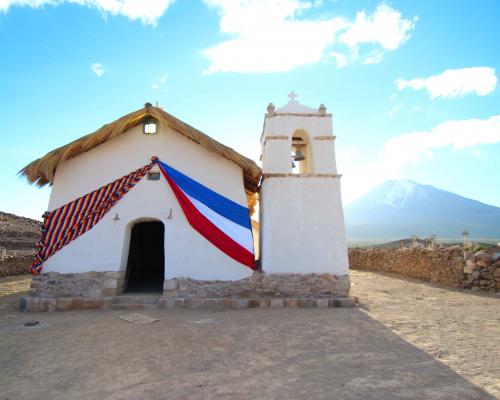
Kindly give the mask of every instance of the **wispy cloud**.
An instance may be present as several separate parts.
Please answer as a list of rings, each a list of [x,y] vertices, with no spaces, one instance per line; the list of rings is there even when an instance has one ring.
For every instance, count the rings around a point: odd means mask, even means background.
[[[321,2],[314,2],[299,0],[204,0],[206,4],[217,10],[220,15],[220,32],[232,37],[204,51],[203,55],[209,60],[210,66],[204,71],[205,75],[220,72],[255,73],[276,72],[288,71],[298,66],[316,63],[328,59],[333,59],[340,68],[360,59],[360,45],[365,44],[374,46],[362,60],[367,64],[374,64],[380,62],[385,52],[395,50],[410,38],[416,19],[410,20],[403,18],[401,13],[386,5],[379,5],[373,14],[369,15],[363,11],[358,13],[354,21],[339,17],[308,19],[304,17],[305,12],[321,5]]]
[[[152,90],[157,90],[164,86],[167,81],[168,77],[168,73],[164,73],[161,77],[153,79],[152,87],[151,85]]]
[[[365,64],[377,64],[381,62],[383,58],[384,54],[384,52],[380,50],[375,50],[366,55],[366,56],[363,62]]]
[[[407,102],[407,99],[403,99],[397,103],[389,110],[388,115],[391,119],[392,118],[399,112],[404,108]]]
[[[392,138],[385,142],[381,150],[374,161],[362,164],[358,159],[353,162],[343,159],[343,165],[339,162],[341,168],[340,170],[345,176],[343,183],[344,200],[348,203],[383,181],[390,179],[399,179],[403,177],[404,168],[409,165],[425,161],[435,157],[437,151],[446,148],[457,150],[469,149],[476,157],[481,154],[477,146],[500,143],[500,115],[496,115],[486,119],[474,119],[451,121],[446,121],[437,125],[428,131],[421,131],[409,132]]]
[[[440,148],[450,147],[456,150],[467,148],[472,148],[478,145],[500,143],[500,114],[486,119],[473,119],[453,121],[447,121],[439,124],[429,131],[423,131],[411,132],[389,139],[385,144],[379,156],[379,162],[382,167],[396,175],[400,174],[402,166],[434,157],[433,151]]]
[[[95,8],[104,14],[118,15],[122,15],[132,20],[141,20],[143,24],[156,26],[158,20],[165,12],[168,7],[172,4],[174,0],[0,0],[0,11],[6,12],[10,7],[19,6],[35,8],[39,8],[45,6],[55,6],[66,3],[72,3]]]
[[[426,89],[431,99],[440,97],[445,98],[451,98],[462,97],[468,94],[474,93],[480,96],[484,96],[494,91],[497,83],[497,78],[495,74],[495,69],[487,67],[471,67],[473,68],[451,69],[445,70],[443,73],[425,78],[418,78],[409,80],[397,79],[396,84],[399,91],[408,88],[415,90],[419,90]]]
[[[104,74],[105,70],[102,64],[100,63],[94,63],[90,65],[90,69],[94,72],[97,77],[101,77]]]

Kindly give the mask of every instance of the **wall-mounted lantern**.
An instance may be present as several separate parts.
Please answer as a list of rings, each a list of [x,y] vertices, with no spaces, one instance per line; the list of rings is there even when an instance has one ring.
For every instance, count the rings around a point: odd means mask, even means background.
[[[144,120],[143,126],[143,130],[144,134],[156,134],[157,132],[157,121],[154,117],[150,116],[147,116]]]

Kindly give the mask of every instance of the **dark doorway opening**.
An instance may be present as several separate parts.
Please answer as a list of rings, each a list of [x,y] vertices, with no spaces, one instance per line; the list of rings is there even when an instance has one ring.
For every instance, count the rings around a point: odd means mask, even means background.
[[[162,292],[164,280],[164,224],[159,221],[139,222],[133,226],[131,232],[126,278],[126,292]]]

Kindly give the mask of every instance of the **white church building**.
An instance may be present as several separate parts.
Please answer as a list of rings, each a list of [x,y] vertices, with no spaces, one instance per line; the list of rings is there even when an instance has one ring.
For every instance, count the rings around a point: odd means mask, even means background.
[[[76,308],[105,308],[127,304],[126,294],[156,294],[160,305],[174,306],[218,299],[230,304],[260,301],[266,304],[286,303],[287,299],[322,299],[327,302],[348,296],[349,286],[347,248],[340,191],[340,177],[336,169],[332,117],[323,105],[315,109],[300,104],[291,92],[287,105],[276,109],[271,103],[268,107],[261,138],[262,154],[262,170],[256,163],[149,103],[143,108],[127,115],[30,163],[21,171],[31,183],[53,186],[32,271],[35,275],[29,297],[23,300],[26,310],[46,310]]]

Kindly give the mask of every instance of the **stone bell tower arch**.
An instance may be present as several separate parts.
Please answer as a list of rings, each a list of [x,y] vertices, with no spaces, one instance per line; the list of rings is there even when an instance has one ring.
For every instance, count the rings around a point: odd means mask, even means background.
[[[326,108],[322,103],[317,110],[301,104],[296,100],[296,95],[292,92],[289,96],[289,102],[283,107],[276,109],[272,103],[267,108],[261,140],[263,178],[260,191],[260,242],[262,270],[268,273],[328,273],[347,278],[349,270],[344,220],[340,189],[340,176],[337,172],[335,158],[335,137],[332,132],[332,115],[326,112]]]

